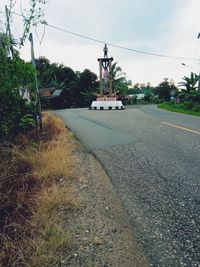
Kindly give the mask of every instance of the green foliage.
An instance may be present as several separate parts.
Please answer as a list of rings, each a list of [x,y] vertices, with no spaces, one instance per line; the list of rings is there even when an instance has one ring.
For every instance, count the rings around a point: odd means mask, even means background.
[[[23,97],[24,93],[28,88],[30,93],[34,83],[34,71],[31,64],[24,62],[19,56],[19,54],[16,48],[19,43],[13,39],[11,31],[11,26],[13,22],[11,16],[16,3],[14,0],[8,0],[8,3],[6,7],[6,23],[2,23],[6,28],[6,33],[0,32],[0,108],[0,140],[11,140],[12,138],[17,132],[34,126],[34,119],[33,115],[34,113],[32,105],[27,103],[27,102]],[[24,9],[22,4],[21,6],[21,10],[24,27],[22,30],[22,36],[20,39],[20,43],[23,44],[29,33],[31,25],[41,22],[42,12],[41,6],[47,2],[44,0],[30,0],[27,9]]]
[[[199,112],[200,114],[200,104],[196,105],[194,105],[192,110],[195,112]]]
[[[173,81],[171,81],[167,78],[165,78],[164,81],[159,84],[154,90],[154,94],[158,96],[161,99],[167,101],[169,101],[171,97],[171,92],[173,91],[177,92],[177,87],[175,86]]]
[[[123,73],[121,67],[117,66],[117,62],[115,62],[112,66],[111,70],[111,74],[113,86],[114,93],[115,92],[122,98],[124,98],[128,93],[128,82],[127,82],[125,77],[125,73]]]
[[[131,95],[134,94],[140,94],[144,92],[139,88],[131,88],[133,89],[129,89],[128,93]]]
[[[195,104],[200,104],[200,91],[198,90],[193,90],[189,92],[188,92],[184,90],[182,90],[178,95],[178,97],[180,101],[180,102],[189,101],[193,102]]]
[[[154,99],[154,95],[150,93],[146,93],[144,97],[144,101],[148,103],[153,103]]]
[[[56,86],[58,85],[55,79],[55,77],[52,77],[53,73],[53,68],[50,63],[49,60],[44,57],[40,57],[40,58],[35,60],[36,64],[36,68],[38,71],[38,76],[39,86],[43,88],[47,88],[52,86],[53,83],[55,87]]]
[[[200,114],[200,91],[193,88],[192,90],[182,90],[181,92],[177,92],[176,97],[176,99],[168,103],[162,103],[159,107],[172,111],[176,111],[182,113],[190,114],[199,116]]]
[[[40,88],[49,88],[62,89],[62,94],[58,97],[51,100],[51,107],[55,108],[78,107],[88,106],[91,102],[90,101],[94,100],[95,96],[98,86],[97,77],[94,73],[87,69],[82,72],[75,72],[69,67],[64,66],[63,64],[51,63],[47,58],[42,57],[36,60],[36,65],[38,72],[38,77]],[[42,99],[42,106],[48,109],[49,103],[44,99]]]
[[[29,6],[28,10],[26,9],[22,12],[23,22],[24,25],[23,32],[21,40],[21,44],[23,44],[27,37],[30,30],[32,24],[35,25],[42,22],[41,20],[43,16],[42,7],[46,2],[46,0],[29,0]]]
[[[190,77],[188,77],[184,76],[183,81],[184,82],[179,82],[179,86],[181,86],[185,87],[186,91],[189,93],[193,90],[195,89],[195,85],[197,84],[199,76],[196,74],[192,72],[191,71]]]
[[[168,102],[162,103],[158,105],[158,107],[164,109],[175,112],[187,114],[198,116],[200,116],[200,105],[197,105],[189,101],[186,102],[177,104],[178,103]]]
[[[26,130],[33,128],[35,125],[35,120],[33,114],[27,114],[21,118],[19,123],[19,127],[23,130],[25,131]]]
[[[32,113],[32,109],[30,106],[22,96],[23,90],[30,86],[30,85],[33,80],[33,70],[31,65],[25,62],[19,58],[18,54],[14,55],[13,59],[7,56],[4,48],[0,47],[0,60],[2,64],[0,64],[0,140],[12,138],[16,132],[20,130],[19,124],[22,118],[28,113]]]

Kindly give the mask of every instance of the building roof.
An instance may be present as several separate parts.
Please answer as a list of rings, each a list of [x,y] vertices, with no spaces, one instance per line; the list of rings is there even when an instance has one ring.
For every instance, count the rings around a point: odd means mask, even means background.
[[[57,89],[52,93],[51,97],[53,98],[54,97],[59,97],[61,94],[63,90],[59,89]]]

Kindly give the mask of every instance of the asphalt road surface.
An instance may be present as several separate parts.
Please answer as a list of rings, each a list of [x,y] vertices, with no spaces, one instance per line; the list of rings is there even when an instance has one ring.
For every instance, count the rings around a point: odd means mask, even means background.
[[[129,218],[137,239],[146,254],[151,266],[164,267],[200,266],[200,118],[193,116],[175,113],[157,109],[153,104],[149,106],[129,107],[123,111],[94,111],[82,109],[63,110],[56,112],[63,116],[66,123],[88,150],[95,154],[106,170]]]

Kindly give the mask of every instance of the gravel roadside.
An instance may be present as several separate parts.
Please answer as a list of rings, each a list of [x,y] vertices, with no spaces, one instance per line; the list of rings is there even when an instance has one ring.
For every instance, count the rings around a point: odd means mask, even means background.
[[[61,267],[70,266],[76,267],[80,266],[89,267],[108,267],[112,266],[117,267],[145,267],[149,266],[142,252],[134,240],[132,231],[128,222],[128,220],[114,191],[108,177],[102,167],[94,157],[93,155],[87,153],[83,147],[76,141],[74,152],[76,165],[76,175],[79,179],[72,179],[70,182],[73,189],[80,201],[79,208],[72,212],[66,212],[65,217],[65,224],[71,234],[71,242],[69,250],[61,262]]]

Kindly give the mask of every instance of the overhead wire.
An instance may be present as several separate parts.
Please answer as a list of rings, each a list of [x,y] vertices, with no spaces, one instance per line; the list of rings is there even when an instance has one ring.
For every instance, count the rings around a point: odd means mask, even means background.
[[[94,38],[86,35],[77,33],[54,25],[52,25],[45,21],[42,21],[42,24],[49,27],[66,33],[82,38],[95,42],[103,44],[106,44],[112,47],[118,48],[124,50],[133,52],[147,55],[152,56],[167,58],[182,60],[197,60],[197,58],[189,57],[173,56],[151,52],[144,51],[119,45],[105,41]],[[12,12],[12,14],[20,16],[22,16],[22,15],[16,12]],[[42,41],[43,40],[45,33],[44,34],[42,37]]]
[[[39,43],[40,48],[39,49],[39,55],[40,57],[41,51],[42,43],[45,36],[46,30],[46,24],[43,24],[43,29],[42,36],[40,39],[38,32],[37,33],[37,28],[35,24],[35,33]]]
[[[173,56],[161,54],[139,50],[118,45],[104,41],[97,39],[81,34],[70,31],[53,25],[49,24],[46,22],[45,22],[47,26],[73,35],[86,39],[103,44],[107,44],[107,45],[121,49],[130,51],[142,54],[144,54],[152,56],[162,57],[167,58],[176,59],[183,60],[181,59],[188,60],[196,60],[196,58],[187,57]]]

